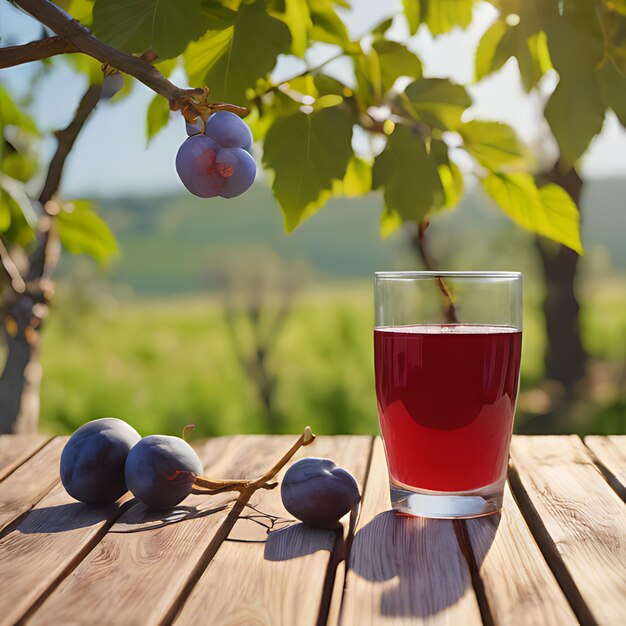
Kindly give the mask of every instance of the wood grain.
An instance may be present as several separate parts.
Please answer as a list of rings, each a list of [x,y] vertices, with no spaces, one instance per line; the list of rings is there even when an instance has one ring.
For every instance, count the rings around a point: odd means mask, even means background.
[[[59,463],[62,450],[68,438],[55,438],[46,445],[32,457],[12,472],[5,480],[0,483],[0,531],[6,527],[32,508],[55,484],[59,483]]]
[[[532,531],[578,618],[583,623],[613,624],[623,623],[626,593],[626,517],[623,504],[598,471],[581,440],[576,436],[514,437],[511,449],[513,468],[511,475],[513,489]]]
[[[233,500],[232,493],[212,496],[189,496],[176,510],[181,511],[198,508],[209,514],[168,525],[154,525],[155,518],[139,503],[125,513],[91,552],[59,586],[34,614],[32,624],[73,624],[94,623],[140,625],[159,624],[165,621],[187,591],[189,581],[197,578],[206,566],[206,555],[211,556],[218,547],[212,544],[212,539],[227,519]],[[205,463],[206,473],[214,477],[251,478],[267,468],[292,437],[245,436],[231,438],[217,462]],[[144,529],[137,532],[127,532],[134,527]]]
[[[59,583],[86,555],[99,540],[124,509],[121,502],[105,506],[85,505],[71,498],[59,484],[33,508],[19,526],[0,540],[0,578],[3,582],[0,597],[0,624],[12,624],[21,618]],[[216,458],[226,445],[227,440],[214,440],[206,450],[206,456],[211,455]],[[126,501],[133,497],[127,493]]]
[[[452,522],[445,520],[431,520],[398,516],[391,512],[387,468],[381,439],[377,438],[374,445],[371,465],[364,496],[363,507],[349,558],[341,621],[345,626],[373,624],[458,624],[469,625],[482,623],[477,600],[472,585],[469,569],[458,544]]]
[[[14,624],[20,619],[79,562],[119,513],[120,504],[100,506],[82,504],[72,499],[59,484],[32,509],[20,524],[0,540],[0,578],[3,582],[0,597],[0,624]]]
[[[40,449],[51,438],[43,435],[0,435],[0,481],[2,480]]]
[[[505,490],[502,514],[465,521],[474,560],[478,570],[491,615],[496,625],[511,625],[523,623],[541,626],[578,624],[577,620],[530,532],[507,483]]]
[[[604,475],[607,480],[624,501],[626,501],[626,435],[615,435],[611,436],[589,436],[585,437],[584,441],[588,448],[593,452],[594,460]]]
[[[257,492],[244,512],[194,588],[175,622],[177,626],[216,624],[223,626],[250,624],[272,626],[315,626],[322,610],[322,623],[326,623],[325,585],[329,585],[327,597],[329,602],[337,563],[333,558],[336,545],[341,549],[341,532],[312,529],[294,520],[283,507],[279,488],[271,491]],[[319,437],[311,446],[301,449],[294,459],[311,456],[330,458],[353,474],[362,489],[372,442],[372,437]],[[268,527],[277,528],[268,534]],[[279,481],[284,474],[286,467],[279,476]]]

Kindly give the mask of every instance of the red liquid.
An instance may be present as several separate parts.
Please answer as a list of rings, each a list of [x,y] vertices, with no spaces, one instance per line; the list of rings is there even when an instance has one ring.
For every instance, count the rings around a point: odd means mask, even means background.
[[[474,490],[505,479],[518,384],[522,333],[510,327],[466,326],[460,325],[438,326],[415,325],[376,329],[374,333],[376,384],[380,424],[392,480],[397,483],[425,490],[454,492]]]

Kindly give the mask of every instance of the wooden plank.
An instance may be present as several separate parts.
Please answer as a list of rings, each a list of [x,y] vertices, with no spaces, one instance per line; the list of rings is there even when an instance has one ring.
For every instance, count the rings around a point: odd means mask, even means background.
[[[36,611],[32,619],[33,624],[69,624],[82,622],[86,616],[97,616],[98,623],[132,625],[159,624],[168,620],[188,591],[189,586],[199,577],[221,543],[220,531],[223,524],[235,523],[228,516],[233,503],[232,493],[212,496],[189,496],[176,511],[204,510],[208,515],[196,516],[178,523],[162,525],[162,518],[149,513],[139,504],[126,511],[102,540]],[[210,467],[204,466],[211,477],[250,477],[263,472],[294,437],[245,436],[233,438],[217,462]],[[145,527],[156,522],[153,528]]]
[[[522,437],[514,437],[511,449],[513,468],[510,476],[515,495],[534,535],[578,618],[582,623],[615,624],[622,623],[626,603],[626,517],[623,504],[598,471],[582,441],[576,436],[546,436]]]
[[[51,438],[43,435],[0,435],[0,481],[13,472],[16,468],[27,460],[48,442]]]
[[[103,506],[85,505],[71,498],[59,484],[33,508],[20,525],[0,540],[0,578],[3,582],[0,597],[0,624],[14,624],[33,610],[70,571],[75,568],[92,548],[104,535],[112,523],[126,507],[119,503]],[[203,453],[204,458],[217,458],[227,444],[226,438],[210,441]]]
[[[32,508],[54,485],[60,481],[59,472],[60,454],[68,438],[55,438],[46,445],[31,458],[20,466],[0,483],[0,531]]]
[[[584,442],[593,453],[594,460],[611,486],[620,496],[626,502],[626,435],[613,435],[611,436],[588,436],[584,438]]]
[[[376,438],[363,503],[363,507],[348,562],[348,570],[340,623],[347,626],[373,624],[461,624],[465,625],[482,624],[478,603],[472,585],[469,569],[458,544],[452,522],[400,516],[391,511],[387,469],[381,440]]]
[[[312,529],[294,520],[282,505],[280,490],[256,492],[247,509],[234,526],[229,536],[195,586],[175,622],[177,626],[216,624],[225,625],[238,624],[315,626],[322,614],[321,622],[325,623],[338,561],[333,559],[337,542],[337,553],[341,551],[342,534],[337,531]],[[372,443],[372,437],[319,437],[310,447],[302,448],[293,460],[307,456],[317,456],[329,458],[352,473],[362,490]],[[282,480],[286,467],[277,478]],[[277,529],[268,533],[268,528],[273,527]]]
[[[507,484],[504,497],[502,514],[469,520],[465,522],[475,564],[479,574],[492,618],[496,625],[513,625],[521,622],[535,626],[542,626],[578,624],[574,614],[532,536]]]

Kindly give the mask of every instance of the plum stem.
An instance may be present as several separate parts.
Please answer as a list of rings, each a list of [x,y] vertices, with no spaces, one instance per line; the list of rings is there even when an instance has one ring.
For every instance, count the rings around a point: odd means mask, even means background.
[[[188,424],[183,427],[181,437],[184,441],[187,441],[187,438],[190,433],[196,428],[196,425],[192,423],[193,424]]]
[[[272,468],[257,478],[252,480],[246,479],[214,479],[204,476],[199,476],[195,478],[193,488],[193,493],[198,494],[213,494],[230,491],[238,491],[243,494],[245,492],[250,493],[255,491],[260,488],[267,489],[272,489],[276,487],[278,483],[269,483],[289,461],[301,447],[309,445],[315,440],[315,436],[312,432],[310,427],[306,426],[302,434],[298,439],[291,447],[275,464]]]

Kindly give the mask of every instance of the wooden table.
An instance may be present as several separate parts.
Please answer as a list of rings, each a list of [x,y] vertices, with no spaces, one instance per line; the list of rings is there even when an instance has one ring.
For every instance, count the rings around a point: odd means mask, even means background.
[[[0,624],[71,624],[262,624],[291,626],[325,624],[494,624],[563,625],[578,623],[616,625],[626,623],[626,518],[623,501],[626,490],[626,437],[515,437],[511,448],[512,461],[503,514],[459,523],[399,517],[390,512],[386,466],[380,440],[362,436],[321,437],[297,456],[328,456],[354,473],[364,494],[360,516],[353,532],[312,530],[291,520],[281,504],[279,490],[256,492],[248,503],[233,501],[232,496],[191,496],[170,516],[152,516],[132,500],[109,506],[88,506],[73,501],[59,484],[58,463],[66,437],[3,436],[0,441]],[[288,436],[240,436],[211,439],[198,445],[208,475],[219,477],[251,477],[267,469],[295,439]]]

